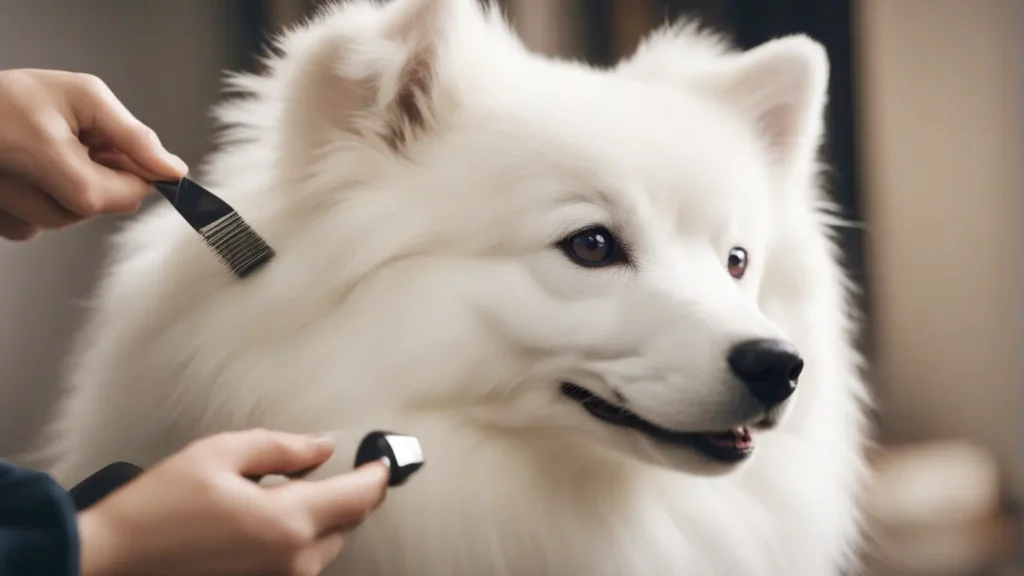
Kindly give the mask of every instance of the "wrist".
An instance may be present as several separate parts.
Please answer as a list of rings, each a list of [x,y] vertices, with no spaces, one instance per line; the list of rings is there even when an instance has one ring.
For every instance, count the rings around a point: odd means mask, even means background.
[[[80,564],[82,576],[109,576],[124,573],[123,543],[116,537],[116,531],[107,518],[103,514],[101,509],[94,508],[79,514],[77,518],[80,546]]]

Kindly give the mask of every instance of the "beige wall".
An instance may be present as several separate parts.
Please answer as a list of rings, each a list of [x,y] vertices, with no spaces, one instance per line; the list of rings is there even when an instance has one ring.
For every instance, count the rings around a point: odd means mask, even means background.
[[[39,67],[87,71],[102,76],[132,111],[155,128],[170,149],[195,164],[207,148],[209,139],[208,107],[218,89],[220,70],[225,64],[230,27],[225,20],[227,3],[215,0],[0,0],[0,68]],[[103,252],[105,237],[116,223],[105,221],[46,237],[28,244],[12,244],[0,239],[0,457],[12,456],[31,441],[52,406],[55,396],[60,364],[83,311],[83,302],[91,290]]]
[[[898,441],[963,435],[996,451],[1008,473],[1019,482],[1021,469],[1022,404],[1022,213],[1022,81],[1024,22],[1021,0],[859,0],[860,87],[869,247],[877,333],[876,379],[883,404],[883,430],[887,438]]]

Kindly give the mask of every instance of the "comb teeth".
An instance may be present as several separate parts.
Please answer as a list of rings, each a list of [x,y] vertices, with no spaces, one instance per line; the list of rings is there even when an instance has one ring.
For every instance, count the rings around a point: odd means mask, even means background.
[[[155,187],[213,250],[227,267],[239,278],[245,278],[271,260],[275,255],[274,251],[230,205],[208,190],[190,179],[184,177],[177,181],[161,181],[153,183]]]
[[[237,212],[233,211],[225,216],[201,228],[199,232],[208,246],[210,246],[237,277],[244,278],[252,273],[271,260],[275,255],[274,251],[249,225]]]

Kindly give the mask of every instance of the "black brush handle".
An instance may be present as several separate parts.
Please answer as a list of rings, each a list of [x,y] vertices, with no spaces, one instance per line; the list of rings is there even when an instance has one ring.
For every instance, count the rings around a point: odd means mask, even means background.
[[[198,231],[235,211],[231,206],[214,194],[194,181],[184,177],[178,181],[155,181],[153,185],[172,205],[193,228]]]

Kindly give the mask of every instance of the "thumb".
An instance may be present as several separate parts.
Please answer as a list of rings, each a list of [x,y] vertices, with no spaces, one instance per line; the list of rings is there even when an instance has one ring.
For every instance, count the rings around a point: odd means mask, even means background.
[[[362,522],[385,499],[390,475],[388,466],[382,462],[370,462],[353,471],[322,480],[293,482],[279,486],[277,490],[290,492],[289,496],[310,513],[317,530],[321,534],[328,532],[353,528]]]
[[[214,439],[221,444],[222,451],[221,457],[237,473],[247,476],[260,476],[274,474],[290,474],[319,466],[333,454],[334,444],[332,438],[317,438],[309,436],[257,429],[248,431],[228,433]]]

